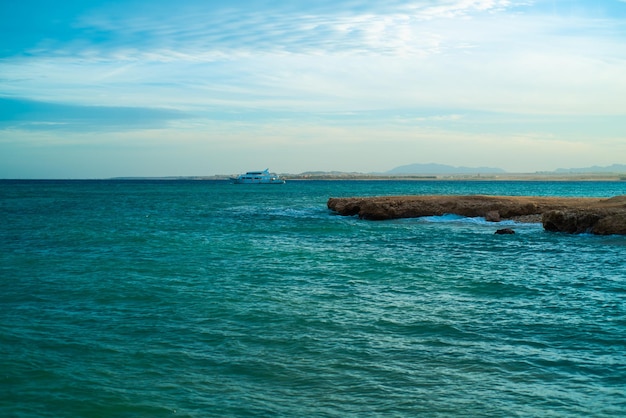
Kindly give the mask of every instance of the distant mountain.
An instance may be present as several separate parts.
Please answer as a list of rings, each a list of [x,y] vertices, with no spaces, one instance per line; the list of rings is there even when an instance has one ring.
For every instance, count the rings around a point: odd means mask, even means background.
[[[626,165],[622,164],[612,164],[614,165],[604,167],[596,166],[589,167],[583,168],[570,168],[566,169],[564,168],[560,168],[554,171],[556,173],[626,173]]]
[[[415,163],[417,164],[412,164],[400,166],[386,172],[385,174],[395,175],[408,174],[499,174],[506,173],[506,171],[499,168],[485,167],[457,167],[448,165],[431,163],[429,164],[423,164]]]

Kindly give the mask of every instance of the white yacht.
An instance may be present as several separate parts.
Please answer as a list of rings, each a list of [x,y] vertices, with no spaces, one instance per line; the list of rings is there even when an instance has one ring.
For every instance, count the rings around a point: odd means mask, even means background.
[[[285,180],[278,175],[274,173],[270,173],[268,168],[263,171],[250,171],[230,179],[235,184],[284,184]]]

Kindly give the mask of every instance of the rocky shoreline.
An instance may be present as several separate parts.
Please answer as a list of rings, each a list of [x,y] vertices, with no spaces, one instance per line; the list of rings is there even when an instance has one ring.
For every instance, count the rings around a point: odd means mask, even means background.
[[[362,219],[373,220],[382,220],[453,214],[470,217],[484,217],[487,221],[496,222],[507,219],[523,222],[541,222],[546,231],[573,233],[590,233],[599,235],[626,234],[626,195],[606,199],[598,198],[573,198],[551,197],[463,195],[423,195],[419,196],[389,196],[367,197],[329,198],[327,204],[328,208],[343,216],[358,216]]]

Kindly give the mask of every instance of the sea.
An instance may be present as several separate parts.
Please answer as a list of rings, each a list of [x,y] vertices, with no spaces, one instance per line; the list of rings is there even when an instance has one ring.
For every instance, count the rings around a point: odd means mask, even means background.
[[[372,222],[335,214],[325,206],[329,197],[436,194],[465,194],[607,197],[626,194],[626,181],[288,181],[283,185],[234,185],[227,181],[157,180],[0,180],[0,417],[626,417],[626,236],[573,235],[545,232],[540,223],[490,223],[481,218],[464,218],[452,215]],[[517,232],[511,236],[493,234],[505,225]]]

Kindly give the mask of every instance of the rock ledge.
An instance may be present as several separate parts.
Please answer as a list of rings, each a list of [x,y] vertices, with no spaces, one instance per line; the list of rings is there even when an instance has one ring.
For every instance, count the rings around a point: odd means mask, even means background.
[[[484,217],[490,221],[497,222],[502,219],[512,219],[522,222],[541,222],[547,231],[574,233],[591,233],[601,235],[621,234],[626,236],[626,195],[613,197],[609,199],[594,198],[531,197],[527,196],[445,195],[421,195],[417,196],[393,196],[330,198],[327,203],[328,208],[344,216],[358,216],[363,219],[374,220],[381,220],[452,214],[471,217]]]

